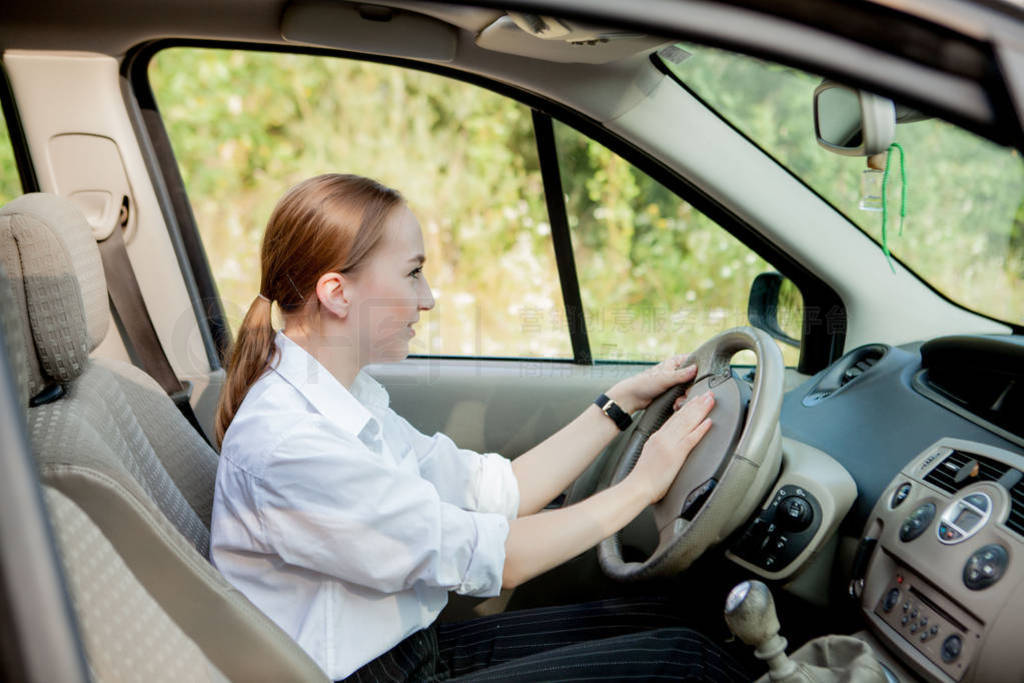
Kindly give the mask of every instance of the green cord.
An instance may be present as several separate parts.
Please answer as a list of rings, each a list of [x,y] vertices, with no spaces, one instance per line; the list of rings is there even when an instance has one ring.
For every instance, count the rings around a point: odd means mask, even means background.
[[[887,230],[888,207],[887,202],[887,185],[889,173],[891,155],[894,148],[899,151],[899,157],[901,181],[901,201],[899,235],[902,237],[906,213],[907,183],[903,147],[894,141],[887,150],[886,161],[882,182],[881,192],[882,214],[882,248],[891,270],[895,274],[895,270],[888,245]]]

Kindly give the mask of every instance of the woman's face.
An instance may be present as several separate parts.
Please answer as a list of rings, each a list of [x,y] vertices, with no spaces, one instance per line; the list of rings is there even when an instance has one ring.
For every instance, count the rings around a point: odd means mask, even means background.
[[[420,312],[434,307],[434,299],[421,269],[425,258],[423,238],[419,223],[410,210],[404,204],[395,208],[385,222],[383,239],[364,266],[353,277],[350,315],[358,331],[361,364],[402,360],[408,355],[410,339],[416,334],[412,326],[419,320]]]

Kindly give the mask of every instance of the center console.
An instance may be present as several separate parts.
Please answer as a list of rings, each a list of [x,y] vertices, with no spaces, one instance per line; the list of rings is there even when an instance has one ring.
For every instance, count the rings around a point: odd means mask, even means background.
[[[931,682],[1024,681],[1024,516],[1024,457],[999,448],[955,439],[943,439],[916,456],[895,478],[877,502],[866,527],[864,547],[874,547],[858,588],[861,592],[861,606],[876,637]]]

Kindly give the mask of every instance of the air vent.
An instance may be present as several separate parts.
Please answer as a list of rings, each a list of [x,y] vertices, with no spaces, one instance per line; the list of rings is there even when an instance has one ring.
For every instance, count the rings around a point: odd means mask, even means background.
[[[930,483],[950,493],[954,493],[960,489],[980,481],[998,481],[1010,468],[1007,464],[955,450],[925,476],[925,481]],[[1021,492],[1022,503],[1024,503],[1024,488]],[[1022,520],[1024,520],[1024,508],[1022,508]]]
[[[885,352],[874,349],[869,349],[862,358],[845,370],[840,378],[840,387],[856,379],[880,361]]]
[[[850,352],[837,361],[821,377],[812,389],[805,396],[802,400],[804,406],[811,407],[823,401],[863,376],[882,360],[890,348],[884,345],[873,344],[860,347]]]

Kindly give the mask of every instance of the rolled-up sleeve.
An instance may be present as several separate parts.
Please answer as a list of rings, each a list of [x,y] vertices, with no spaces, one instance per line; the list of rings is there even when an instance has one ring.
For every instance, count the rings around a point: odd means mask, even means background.
[[[446,434],[438,433],[428,437],[417,430],[402,417],[392,414],[415,450],[422,476],[434,484],[443,500],[467,510],[500,514],[510,521],[518,516],[519,498],[518,482],[512,469],[511,461],[497,453],[478,453],[474,451],[460,448]]]
[[[261,524],[271,545],[285,562],[388,593],[409,589],[419,583],[477,596],[496,595],[500,591],[509,523],[502,513],[467,510],[443,499],[433,484],[376,453],[356,437],[319,416],[310,417],[317,423],[302,425],[282,440],[255,485]]]

